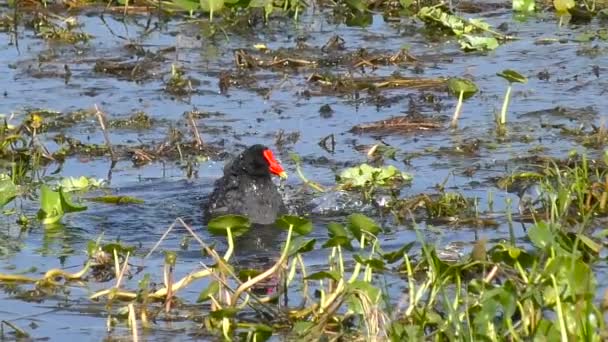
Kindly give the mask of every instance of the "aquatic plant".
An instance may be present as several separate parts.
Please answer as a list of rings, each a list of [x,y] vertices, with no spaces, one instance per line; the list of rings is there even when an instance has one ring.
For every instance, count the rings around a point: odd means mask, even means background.
[[[499,124],[504,126],[506,123],[508,106],[510,101],[512,86],[513,83],[527,83],[527,78],[516,71],[508,69],[506,69],[496,75],[508,81],[508,85],[501,110]]]
[[[458,102],[453,115],[451,123],[452,128],[456,128],[458,124],[458,119],[461,113],[463,101],[473,96],[478,90],[477,86],[471,81],[467,79],[461,78],[450,78],[448,81],[448,88],[450,93],[458,96]]]

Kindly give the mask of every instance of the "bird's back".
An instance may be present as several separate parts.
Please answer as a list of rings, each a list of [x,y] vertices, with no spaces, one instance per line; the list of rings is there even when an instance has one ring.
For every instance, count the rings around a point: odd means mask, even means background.
[[[270,177],[253,177],[243,173],[233,173],[226,169],[224,176],[215,182],[214,189],[210,196],[205,209],[205,221],[217,216],[229,214],[236,214],[248,217],[252,223],[263,224],[270,224],[274,222],[279,215],[286,213],[286,208],[282,198],[275,185]]]

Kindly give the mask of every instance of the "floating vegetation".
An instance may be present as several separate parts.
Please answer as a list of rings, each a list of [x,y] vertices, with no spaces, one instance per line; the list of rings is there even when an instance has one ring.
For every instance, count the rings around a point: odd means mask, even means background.
[[[384,120],[381,120],[376,122],[356,125],[349,132],[358,133],[373,133],[396,134],[420,131],[435,131],[440,130],[444,127],[437,119],[429,118],[419,115],[408,115],[404,116],[399,116]]]
[[[383,167],[374,167],[367,164],[361,164],[361,165],[343,170],[337,178],[340,184],[340,188],[345,189],[371,188],[380,187],[392,187],[401,184],[411,182],[413,178],[411,175],[399,170],[394,166],[390,165]]]
[[[424,7],[419,10],[417,16],[428,25],[436,27],[440,27],[445,29],[458,37],[461,48],[466,51],[484,51],[496,49],[499,45],[499,39],[504,40],[508,38],[500,33],[492,30],[491,26],[482,20],[478,19],[471,19],[467,20],[455,15],[449,13],[442,4],[430,7]],[[490,33],[490,36],[479,36],[474,33]]]
[[[74,17],[64,18],[54,14],[44,14],[41,12],[37,12],[35,16],[32,20],[32,25],[39,36],[45,39],[60,41],[61,42],[73,44],[78,43],[87,43],[93,36],[83,32],[76,32],[75,29],[80,25]]]
[[[308,83],[319,85],[323,90],[323,94],[334,92],[341,93],[368,90],[375,90],[388,89],[403,88],[423,90],[444,90],[446,85],[446,80],[442,79],[427,79],[415,77],[402,77],[398,76],[378,77],[366,77],[360,78],[329,75],[313,74],[308,77]]]

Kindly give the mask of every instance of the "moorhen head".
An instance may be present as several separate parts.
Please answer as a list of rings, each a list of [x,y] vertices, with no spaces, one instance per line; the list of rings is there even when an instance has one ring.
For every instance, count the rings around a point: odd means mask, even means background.
[[[253,145],[245,150],[234,159],[226,164],[223,177],[216,181],[212,192],[205,206],[205,223],[213,217],[230,214],[242,215],[248,217],[252,223],[265,225],[274,223],[278,217],[287,211],[282,197],[272,179],[272,175],[287,177],[284,169],[275,158],[271,150],[262,145]]]

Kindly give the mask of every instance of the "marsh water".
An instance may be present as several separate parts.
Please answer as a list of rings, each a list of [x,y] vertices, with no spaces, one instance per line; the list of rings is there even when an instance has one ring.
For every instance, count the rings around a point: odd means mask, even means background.
[[[315,224],[314,238],[326,240],[325,224],[330,220],[343,220],[348,213],[365,210],[390,230],[382,236],[383,248],[390,251],[417,239],[411,223],[400,224],[355,201],[343,203],[343,196],[302,191],[302,182],[297,176],[289,153],[297,153],[302,159],[302,173],[329,189],[336,184],[335,176],[341,169],[367,161],[364,147],[382,142],[398,149],[397,158],[385,161],[413,175],[413,183],[400,191],[403,197],[436,192],[435,187],[445,181],[445,188],[479,200],[479,212],[503,213],[507,197],[512,199],[511,211],[517,212],[519,197],[496,187],[495,180],[523,166],[515,160],[527,156],[543,155],[564,158],[571,150],[597,157],[602,151],[583,147],[575,137],[563,135],[561,129],[602,124],[605,120],[608,91],[608,44],[604,41],[579,42],[576,37],[599,28],[598,23],[559,26],[552,13],[517,19],[505,1],[474,14],[459,13],[466,17],[479,17],[517,38],[488,53],[464,53],[450,37],[432,38],[413,19],[387,20],[380,14],[373,14],[371,24],[363,28],[334,21],[331,11],[307,10],[297,21],[282,18],[240,29],[231,28],[209,38],[207,18],[192,20],[131,13],[125,17],[121,11],[103,13],[103,8],[91,8],[72,13],[92,39],[88,43],[69,44],[41,39],[30,27],[18,26],[17,46],[10,32],[0,32],[0,113],[20,123],[33,108],[68,113],[97,106],[111,119],[126,118],[141,110],[154,119],[151,129],[111,128],[108,134],[113,145],[154,144],[164,140],[171,126],[189,133],[184,113],[195,110],[207,114],[196,120],[204,142],[227,153],[197,163],[197,177],[189,177],[176,160],[158,160],[139,167],[129,160],[120,160],[107,178],[111,163],[108,157],[75,156],[67,159],[57,174],[58,164],[48,166],[46,177],[84,176],[106,179],[111,193],[144,199],[145,203],[121,205],[88,202],[88,211],[65,215],[61,224],[50,229],[38,224],[23,232],[11,215],[0,220],[0,272],[39,276],[52,267],[77,272],[86,260],[86,244],[103,234],[103,239],[138,246],[138,257],[145,255],[178,216],[193,226],[205,241],[225,249],[223,239],[208,234],[203,226],[200,205],[221,173],[225,157],[236,153],[249,144],[262,143],[272,148],[290,175],[285,188],[293,210],[302,213],[303,208],[314,208],[310,217]],[[87,298],[96,290],[111,287],[113,283],[88,282],[51,296],[34,296],[9,287],[0,296],[0,319],[12,322],[28,331],[32,337],[56,340],[96,340],[130,335],[124,324],[108,333],[106,329],[107,308]],[[459,76],[472,78],[482,91],[465,102],[459,128],[426,132],[359,134],[350,132],[351,127],[415,111],[424,116],[449,119],[457,100],[445,92],[400,88],[369,92],[321,92],[307,79],[311,74],[327,72],[357,77],[399,75],[430,78]],[[233,56],[238,49],[257,52],[253,45],[264,44],[271,51],[282,49],[297,56],[324,56],[321,47],[337,34],[344,40],[344,54],[362,50],[391,55],[404,48],[419,60],[415,64],[378,65],[364,70],[341,64],[300,67],[257,68],[239,71]],[[505,215],[495,215],[498,227],[419,223],[423,235],[441,249],[461,255],[467,253],[478,237],[487,237],[491,243],[510,237]],[[202,255],[193,243],[186,249],[179,247],[187,231],[178,228],[164,241],[159,250],[144,261],[133,261],[151,275],[154,282],[162,282],[163,249],[177,251],[176,279],[199,267]],[[263,265],[286,236],[272,231],[257,234],[257,241],[238,241],[236,257]],[[507,83],[495,74],[508,67],[530,77],[526,85],[515,84],[509,112],[509,132],[504,138],[496,135],[494,115],[499,111]],[[198,327],[179,315],[173,322],[157,322],[144,338],[151,340],[184,340],[196,337]],[[95,71],[98,61],[137,62],[145,58],[131,47],[157,57],[145,66],[146,75],[138,80]],[[89,143],[104,144],[104,137],[94,116],[56,131]],[[193,92],[180,97],[165,92],[172,65],[180,66],[193,83]],[[242,77],[240,84],[221,93],[218,84],[222,71]],[[308,254],[306,261],[313,269],[325,263],[323,250]],[[184,289],[180,296],[194,302],[205,282]],[[320,140],[333,133],[336,147],[331,153],[319,145]],[[519,243],[526,244],[524,225],[514,227]],[[140,274],[125,280],[125,286],[136,289]],[[38,203],[23,201],[27,213],[34,214]],[[298,136],[277,146],[277,134]],[[421,100],[424,94],[435,96],[435,107]],[[404,284],[395,279],[390,288],[397,294]],[[320,107],[330,105],[332,115],[320,115]],[[458,147],[472,144],[478,146],[471,154]],[[13,11],[3,2],[0,12]],[[46,139],[48,149],[54,149],[53,141]],[[406,163],[402,162],[406,155],[414,156]],[[494,200],[490,209],[488,195]]]

